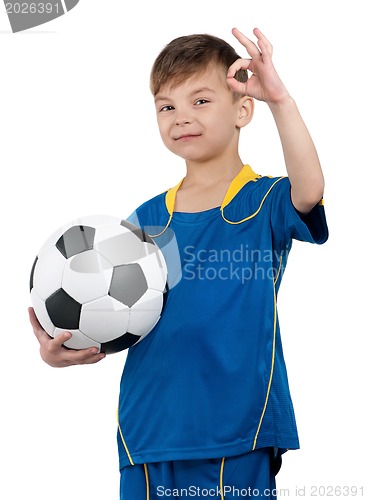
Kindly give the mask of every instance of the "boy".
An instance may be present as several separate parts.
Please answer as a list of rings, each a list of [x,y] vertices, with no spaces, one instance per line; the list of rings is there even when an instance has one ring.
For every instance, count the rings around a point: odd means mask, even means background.
[[[153,236],[167,258],[169,277],[173,274],[171,248],[167,241],[174,236],[180,252],[181,279],[171,284],[162,318],[147,337],[129,350],[121,381],[118,434],[121,476],[120,498],[139,500],[171,496],[186,497],[236,498],[240,496],[276,498],[275,476],[280,466],[280,456],[285,450],[298,448],[298,438],[281,345],[276,303],[277,294],[293,238],[322,244],[328,236],[322,201],[324,181],[316,150],[296,106],[276,72],[272,62],[272,47],[263,34],[256,28],[257,45],[234,28],[233,33],[246,49],[251,58],[242,60],[226,42],[210,35],[194,35],[175,39],[160,52],[152,68],[151,83],[161,137],[167,148],[186,160],[186,177],[175,187],[143,204],[129,219]],[[252,120],[254,99],[265,101],[273,114],[282,143],[288,177],[261,177],[241,161],[238,151],[239,131]],[[53,367],[97,362],[105,356],[91,349],[75,352],[64,349],[61,344],[71,335],[67,332],[52,340],[42,330],[30,309],[32,326],[41,346],[41,357]]]

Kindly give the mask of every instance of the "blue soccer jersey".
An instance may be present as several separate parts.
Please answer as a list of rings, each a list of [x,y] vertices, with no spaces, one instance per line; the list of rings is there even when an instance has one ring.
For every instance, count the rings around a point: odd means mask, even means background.
[[[166,258],[170,280],[164,311],[161,318],[150,334],[129,350],[121,380],[118,436],[120,467],[133,464],[171,460],[213,458],[242,454],[257,448],[270,446],[286,449],[294,449],[300,447],[282,350],[277,311],[277,294],[293,239],[321,244],[326,241],[328,234],[323,205],[319,203],[307,216],[301,216],[292,205],[288,177],[260,177],[246,164],[231,184],[221,206],[197,213],[174,212],[174,200],[180,184],[141,205],[129,219],[153,236]]]

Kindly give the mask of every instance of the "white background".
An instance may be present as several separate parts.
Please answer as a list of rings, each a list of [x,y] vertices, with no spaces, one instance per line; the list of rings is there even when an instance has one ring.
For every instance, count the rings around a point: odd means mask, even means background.
[[[204,31],[226,39],[245,57],[245,52],[229,31],[235,26],[252,37],[252,28],[259,27],[274,45],[274,61],[281,76],[298,105],[316,143],[326,178],[325,198],[330,234],[328,243],[320,247],[295,242],[279,297],[279,312],[286,360],[302,448],[286,454],[277,487],[289,489],[289,498],[297,498],[305,486],[305,498],[310,498],[311,486],[363,486],[366,497],[366,378],[365,374],[366,324],[365,204],[366,158],[366,76],[363,1],[274,0],[217,2],[202,0],[138,2],[82,0],[71,12],[54,21],[24,33],[12,34],[4,9],[0,6],[0,41],[1,291],[1,356],[0,497],[5,500],[117,499],[119,475],[115,437],[119,381],[126,353],[114,354],[96,365],[54,370],[42,362],[27,318],[29,272],[38,249],[51,232],[69,220],[84,215],[103,213],[125,217],[144,201],[177,183],[185,173],[183,161],[164,149],[157,130],[153,104],[148,85],[150,67],[159,50],[174,37]],[[254,120],[241,134],[241,158],[263,175],[285,175],[281,147],[271,115],[265,103],[257,103]]]

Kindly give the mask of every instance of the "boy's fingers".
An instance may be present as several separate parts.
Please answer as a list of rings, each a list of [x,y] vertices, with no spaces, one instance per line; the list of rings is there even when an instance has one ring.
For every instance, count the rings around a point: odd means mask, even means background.
[[[253,32],[257,37],[259,41],[258,43],[262,42],[263,45],[270,54],[271,55],[273,51],[273,47],[271,43],[270,42],[261,31],[257,28],[255,28]]]
[[[93,364],[98,362],[106,357],[106,354],[104,353],[93,354],[95,353],[91,354],[88,354],[88,356],[85,356],[84,360],[84,364]]]
[[[98,347],[89,347],[91,348],[77,350],[71,349],[65,349],[65,354],[67,358],[71,361],[76,364],[80,364],[93,362],[97,362],[101,358]],[[64,343],[72,337],[72,333],[66,331],[57,335],[52,341],[51,348],[50,350],[57,352],[61,347],[65,348]],[[102,358],[105,357],[102,353]]]
[[[248,53],[252,58],[256,58],[260,57],[261,54],[259,49],[254,42],[249,39],[242,33],[236,28],[232,28],[232,33],[237,39],[246,49]]]
[[[234,78],[228,78],[227,76],[227,82],[233,92],[239,93],[245,95],[246,95],[246,91],[247,87],[246,83],[240,82]]]
[[[54,348],[58,350],[63,344],[65,342],[71,338],[72,336],[71,332],[65,331],[56,336],[55,338],[54,336],[53,342],[52,344]]]
[[[52,338],[47,333],[42,327],[37,318],[33,308],[28,308],[29,318],[35,335],[40,343],[46,340],[50,340]],[[52,344],[53,348],[59,349],[63,343],[71,338],[71,332],[64,332],[55,338],[54,338]]]
[[[69,360],[74,364],[92,364],[96,363],[107,356],[105,353],[99,353],[96,348],[88,348],[90,349],[85,349],[78,351],[74,351],[70,350],[68,353]]]
[[[228,68],[227,77],[234,77],[237,71],[242,70],[240,69],[246,70],[248,69],[250,65],[252,60],[250,59],[238,59]]]
[[[259,40],[258,43],[261,51],[262,57],[262,59],[264,63],[268,63],[271,62],[271,54],[266,47],[262,41],[263,40]]]
[[[56,353],[59,357],[60,350],[62,347],[62,365],[58,360],[58,364],[52,365],[50,366],[69,366],[72,364],[93,364],[98,362],[106,357],[106,353],[100,353],[98,348],[94,347],[86,349],[78,350],[66,349],[63,344],[72,337],[71,333],[67,331],[62,332],[54,338],[50,337],[40,324],[36,316],[33,307],[28,308],[29,317],[35,335],[41,345],[41,350],[46,349],[54,357]]]

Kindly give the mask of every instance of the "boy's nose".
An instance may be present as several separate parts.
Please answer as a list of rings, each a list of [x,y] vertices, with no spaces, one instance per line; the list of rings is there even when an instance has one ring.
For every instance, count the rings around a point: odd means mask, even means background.
[[[180,114],[176,116],[176,123],[177,125],[181,125],[190,124],[192,121],[192,119],[189,114],[185,113],[186,114]]]

